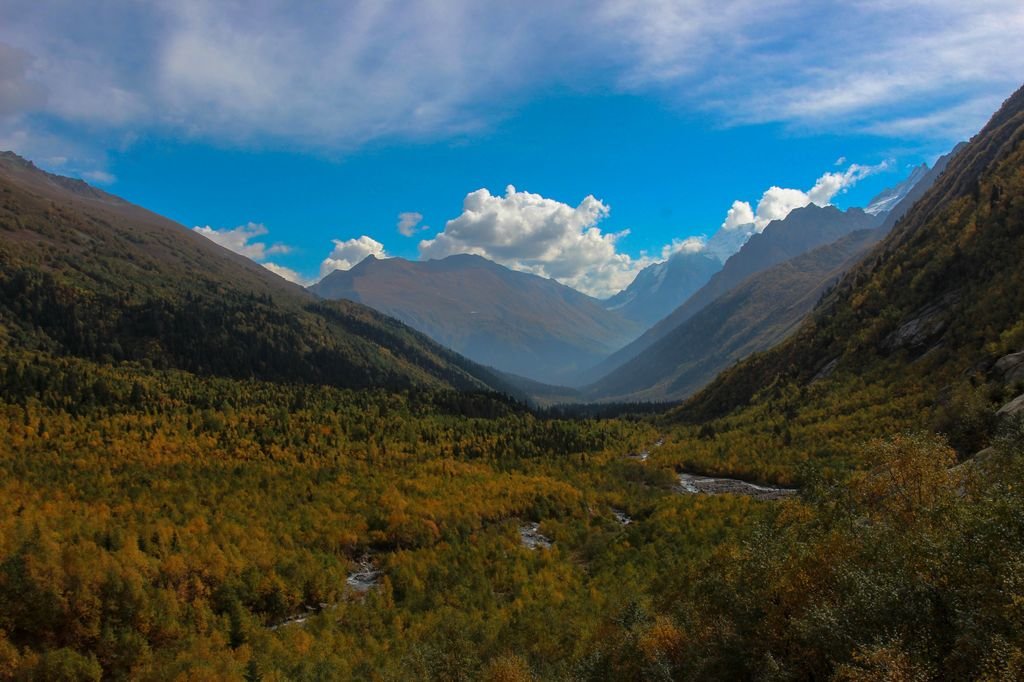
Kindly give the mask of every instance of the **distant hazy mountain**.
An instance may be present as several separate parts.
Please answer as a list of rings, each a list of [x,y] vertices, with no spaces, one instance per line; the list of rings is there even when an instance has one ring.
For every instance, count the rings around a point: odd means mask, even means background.
[[[884,237],[942,173],[955,151],[938,160],[933,170],[915,169],[911,176],[917,180],[912,187],[904,183],[879,195],[885,197],[902,196],[896,204],[891,204],[882,225],[872,230],[860,230],[752,275],[670,331],[637,356],[581,391],[581,399],[623,401],[681,399],[697,391],[723,370],[753,353],[767,350],[787,337],[810,311],[825,290],[846,271],[854,267],[877,242]]]
[[[637,339],[612,355],[599,365],[587,376],[597,379],[635,357],[713,301],[745,280],[749,276],[855,231],[877,227],[881,219],[856,208],[844,212],[833,206],[822,207],[812,204],[793,211],[784,219],[770,223],[762,233],[751,236],[741,249],[726,261],[724,267],[711,277],[709,281],[680,306]]]
[[[705,253],[690,253],[678,252],[663,262],[649,266],[640,271],[628,287],[614,296],[604,301],[604,308],[615,311],[647,328],[659,321],[682,303],[707,282],[723,266],[720,261]]]
[[[755,274],[687,319],[638,355],[581,392],[584,400],[637,401],[656,401],[677,400],[692,394],[714,378],[719,372],[752,353],[769,348],[785,338],[814,306],[824,290],[838,278],[852,257],[859,256],[879,238],[874,230],[859,230],[843,237],[834,243],[823,246]]]
[[[891,211],[929,172],[928,164],[923,163],[913,169],[909,176],[902,182],[893,187],[888,188],[877,194],[864,209],[866,213],[877,215]]]
[[[371,256],[348,271],[334,271],[310,290],[326,299],[347,299],[359,302],[398,319],[476,361],[509,372],[550,384],[574,384],[578,373],[636,337],[643,328],[617,312],[604,309],[599,301],[552,280],[511,270],[477,255],[454,255],[440,260],[412,261],[398,258],[379,260]]]
[[[705,243],[704,252],[724,264],[731,256],[737,253],[756,232],[754,223],[749,223],[729,229],[721,228]]]

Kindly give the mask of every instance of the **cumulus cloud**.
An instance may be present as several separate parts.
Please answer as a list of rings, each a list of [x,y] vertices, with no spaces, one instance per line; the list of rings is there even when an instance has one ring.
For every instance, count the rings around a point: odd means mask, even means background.
[[[878,164],[869,166],[852,164],[843,172],[827,172],[821,175],[808,191],[772,186],[762,194],[755,211],[748,202],[740,200],[734,201],[721,227],[724,230],[731,230],[753,223],[757,232],[762,231],[771,221],[784,219],[792,210],[814,203],[819,206],[828,205],[835,196],[846,191],[863,178],[889,168],[889,161],[884,161]]]
[[[380,258],[388,258],[383,244],[368,236],[363,235],[357,238],[346,240],[333,240],[334,248],[330,254],[322,262],[320,268],[321,277],[325,276],[335,270],[349,270],[370,255]]]
[[[261,265],[272,272],[285,279],[301,286],[307,286],[312,283],[309,279],[304,277],[294,270],[271,262],[263,262]]]
[[[410,237],[416,233],[430,228],[426,225],[420,225],[423,219],[422,213],[414,212],[403,212],[398,215],[397,229],[403,236]]]
[[[227,249],[256,261],[260,261],[271,255],[289,253],[292,249],[283,243],[276,243],[268,247],[266,243],[253,240],[267,234],[268,230],[264,225],[259,223],[250,222],[244,225],[229,229],[216,229],[210,226],[194,226],[193,230]]]
[[[419,250],[421,258],[439,258],[458,253],[470,253],[483,256],[513,269],[551,278],[597,297],[610,295],[627,285],[638,270],[639,260],[617,251],[616,242],[629,232],[604,233],[597,224],[610,213],[610,208],[592,195],[585,197],[576,207],[536,194],[520,191],[509,184],[503,196],[493,195],[485,188],[472,192],[464,198],[462,214],[449,222],[434,238],[420,241]]]
[[[726,218],[721,227],[723,230],[731,230],[744,225],[752,224],[755,218],[752,207],[748,202],[740,200],[735,200],[727,213]]]

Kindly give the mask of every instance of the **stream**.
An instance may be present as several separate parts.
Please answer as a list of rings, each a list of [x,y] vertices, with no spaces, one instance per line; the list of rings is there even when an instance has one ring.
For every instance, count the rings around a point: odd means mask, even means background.
[[[532,550],[540,549],[549,549],[552,545],[552,541],[548,538],[540,533],[538,523],[528,523],[520,526],[519,531],[522,545]]]
[[[358,562],[359,569],[350,573],[346,580],[347,585],[357,592],[365,592],[378,585],[382,572],[375,567],[369,555],[364,555]]]
[[[769,500],[780,499],[797,494],[797,489],[791,488],[759,485],[736,479],[701,476],[682,472],[678,476],[680,484],[678,490],[685,494],[708,494],[713,495],[730,493],[746,495],[760,499]]]

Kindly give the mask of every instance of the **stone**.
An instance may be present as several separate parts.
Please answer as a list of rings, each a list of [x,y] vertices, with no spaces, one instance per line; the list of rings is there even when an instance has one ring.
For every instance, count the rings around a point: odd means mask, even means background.
[[[1016,415],[1017,414],[1024,414],[1024,392],[1000,408],[996,414],[1003,417]]]
[[[1024,380],[1024,351],[1012,353],[999,358],[994,365],[994,372],[1001,377],[1004,383],[1011,384]]]

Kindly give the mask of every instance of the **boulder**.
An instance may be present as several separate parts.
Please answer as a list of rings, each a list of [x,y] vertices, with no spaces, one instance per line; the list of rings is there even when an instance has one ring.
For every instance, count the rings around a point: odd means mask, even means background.
[[[1018,414],[1024,414],[1024,392],[999,409],[996,414],[999,416],[1010,416]]]
[[[947,326],[946,312],[948,306],[943,302],[936,302],[925,307],[910,319],[905,321],[882,341],[882,347],[885,351],[890,352],[900,349],[919,350],[934,342],[945,330]]]
[[[1000,376],[1005,383],[1012,384],[1020,381],[1024,381],[1024,351],[1013,353],[1006,355],[997,360],[993,368],[996,375]]]

